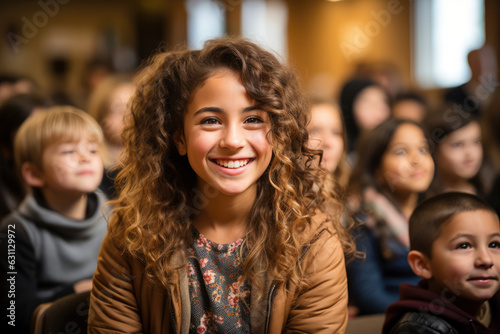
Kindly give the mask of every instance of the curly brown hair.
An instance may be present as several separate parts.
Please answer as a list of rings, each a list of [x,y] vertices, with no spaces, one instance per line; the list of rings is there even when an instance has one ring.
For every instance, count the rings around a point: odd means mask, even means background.
[[[112,203],[115,207],[110,223],[110,235],[123,249],[144,263],[147,275],[153,281],[168,287],[174,284],[172,273],[187,263],[184,248],[191,240],[191,218],[197,213],[196,192],[196,175],[190,166],[186,156],[181,156],[176,149],[174,135],[183,131],[183,122],[187,107],[196,90],[212,75],[221,70],[229,70],[238,74],[248,94],[270,117],[272,127],[269,135],[272,139],[273,156],[270,165],[257,182],[257,196],[247,223],[246,246],[243,267],[244,274],[251,284],[259,285],[260,279],[268,274],[278,283],[288,281],[300,284],[303,268],[297,263],[302,247],[310,240],[305,240],[305,231],[318,211],[327,212],[348,257],[355,252],[351,237],[340,221],[344,206],[334,192],[322,188],[324,174],[313,166],[313,158],[321,152],[309,150],[306,146],[308,138],[306,126],[308,119],[308,107],[295,75],[272,54],[245,39],[227,37],[208,41],[203,49],[196,51],[184,50],[158,53],[149,60],[137,82],[137,90],[132,102],[132,112],[124,132],[126,147],[119,164],[120,172],[114,182],[121,196]]]

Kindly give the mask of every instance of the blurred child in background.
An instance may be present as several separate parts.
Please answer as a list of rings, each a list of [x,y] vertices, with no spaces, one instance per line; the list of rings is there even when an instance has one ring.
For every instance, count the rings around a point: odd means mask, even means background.
[[[418,203],[420,194],[428,188],[434,174],[434,166],[424,131],[419,124],[408,120],[388,119],[362,138],[359,148],[359,159],[350,178],[348,192],[360,223],[359,230],[356,236],[357,249],[366,253],[366,260],[357,259],[348,266],[348,278],[351,300],[359,309],[360,314],[383,313],[388,305],[399,298],[399,284],[405,282],[416,283],[418,279],[411,270],[406,260],[409,250],[408,219]]]
[[[134,87],[130,77],[123,75],[110,75],[101,81],[90,98],[88,111],[92,117],[94,117],[103,130],[105,147],[105,158],[104,163],[105,171],[100,189],[104,191],[109,198],[114,198],[116,195],[113,183],[117,172],[112,169],[116,164],[118,157],[124,148],[122,137],[122,133],[124,126],[124,119],[129,111],[129,100],[133,93]]]
[[[431,185],[426,193],[426,197],[430,197],[437,194],[450,191],[454,191],[465,192],[484,196],[484,185],[479,172],[483,162],[482,130],[478,118],[469,113],[467,113],[457,106],[447,108],[443,108],[438,111],[431,113],[425,121],[426,127],[433,146],[433,156],[436,167],[436,171],[435,176]]]
[[[384,89],[373,81],[368,79],[353,79],[344,84],[341,90],[339,101],[343,116],[345,122],[348,148],[347,149],[349,156],[349,163],[353,166],[356,159],[356,153],[355,149],[360,135],[374,128],[386,119],[391,116],[390,101],[390,97]]]
[[[337,105],[329,101],[316,101],[312,103],[311,114],[311,118],[307,127],[309,134],[309,147],[313,149],[319,149],[323,151],[321,163],[321,167],[333,175],[333,177],[343,190],[346,188],[349,175],[349,168],[346,157],[347,145],[346,133],[341,111]]]

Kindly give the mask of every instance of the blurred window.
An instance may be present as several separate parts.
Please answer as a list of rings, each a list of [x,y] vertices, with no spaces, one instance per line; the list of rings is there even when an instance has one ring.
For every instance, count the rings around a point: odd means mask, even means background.
[[[225,9],[220,1],[204,0],[186,0],[185,4],[187,13],[187,41],[189,49],[201,49],[205,41],[212,38],[221,37],[225,34],[225,28],[226,24],[225,19]]]
[[[467,54],[472,50],[480,48],[484,44],[485,38],[484,15],[484,2],[480,0],[419,0],[414,2],[414,22],[413,26],[414,32],[414,61],[415,77],[418,84],[425,88],[446,87],[457,86],[468,81],[470,77],[470,72],[467,62]]]
[[[288,8],[286,2],[281,0],[243,0],[241,10],[241,30],[242,36],[248,38],[273,51],[280,55],[283,59],[287,59],[288,46],[287,42],[288,16]]]

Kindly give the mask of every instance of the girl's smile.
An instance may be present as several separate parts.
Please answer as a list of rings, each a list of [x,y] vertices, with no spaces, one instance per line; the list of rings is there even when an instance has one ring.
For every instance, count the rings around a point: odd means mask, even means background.
[[[188,159],[191,166],[198,176],[198,187],[202,183],[206,183],[226,195],[234,195],[244,193],[249,190],[255,191],[257,181],[267,169],[272,157],[272,148],[268,140],[268,134],[271,128],[271,123],[267,112],[262,111],[248,95],[238,75],[228,70],[221,70],[207,79],[194,95],[192,101],[188,106],[184,121],[184,130],[176,142],[180,154],[187,154]]]

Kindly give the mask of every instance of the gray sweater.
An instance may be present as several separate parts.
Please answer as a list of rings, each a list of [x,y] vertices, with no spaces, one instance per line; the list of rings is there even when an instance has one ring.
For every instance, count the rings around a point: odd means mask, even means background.
[[[53,300],[74,292],[73,284],[83,279],[92,278],[97,262],[97,258],[101,243],[107,230],[107,224],[102,212],[103,205],[106,201],[106,197],[100,192],[95,192],[88,195],[86,218],[81,221],[72,220],[48,208],[45,203],[42,196],[28,195],[17,210],[5,218],[0,225],[0,232],[2,283],[8,278],[15,278],[15,298],[8,297],[9,293],[2,287],[1,298],[1,307],[7,307],[15,299],[16,311],[16,332],[21,332],[21,328],[29,329],[29,320],[34,309],[39,304]],[[11,263],[7,263],[8,255],[12,255],[12,246],[9,254],[6,246],[8,234],[15,235],[15,262],[14,267],[10,267]],[[3,274],[16,272],[4,278]]]

